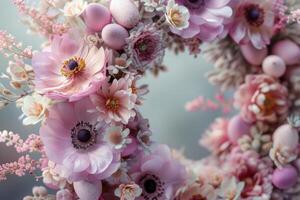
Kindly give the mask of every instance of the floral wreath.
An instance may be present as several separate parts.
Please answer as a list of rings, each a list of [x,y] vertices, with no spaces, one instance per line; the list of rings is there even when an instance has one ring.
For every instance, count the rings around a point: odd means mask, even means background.
[[[0,84],[0,109],[13,102],[22,110],[22,121],[25,126],[40,124],[39,134],[33,134],[24,139],[16,133],[4,130],[0,134],[0,142],[14,147],[21,156],[16,162],[0,164],[0,180],[5,181],[10,174],[21,176],[29,173],[42,180],[45,186],[33,188],[32,195],[26,196],[23,200],[118,200],[269,200],[300,199],[300,157],[299,138],[300,118],[299,114],[300,84],[300,3],[296,0],[104,0],[40,0],[40,8],[23,0],[11,0],[17,7],[30,31],[47,38],[40,51],[35,51],[19,42],[10,34],[4,31],[0,31],[0,51],[9,61],[6,72],[1,75],[2,80],[11,84]],[[195,56],[203,54],[216,68],[207,74],[209,81],[220,89],[214,101],[201,96],[186,104],[186,109],[190,111],[223,109],[224,116],[216,119],[200,140],[200,144],[210,150],[211,155],[199,161],[186,159],[182,153],[151,140],[152,133],[148,120],[144,118],[139,110],[148,91],[148,86],[137,83],[147,72],[156,75],[167,69],[162,63],[167,47],[177,53],[186,51]],[[239,110],[232,118],[232,105]],[[34,157],[33,153],[39,153],[39,158]],[[46,188],[56,191],[48,192]]]

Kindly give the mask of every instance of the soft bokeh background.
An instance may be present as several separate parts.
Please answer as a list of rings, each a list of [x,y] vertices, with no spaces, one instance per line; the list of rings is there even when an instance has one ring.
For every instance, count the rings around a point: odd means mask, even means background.
[[[150,93],[146,96],[146,100],[144,104],[141,108],[142,114],[149,119],[154,135],[154,140],[167,144],[174,148],[184,148],[187,156],[191,158],[198,159],[208,154],[204,149],[198,146],[198,140],[200,136],[209,125],[209,123],[217,116],[221,114],[217,112],[204,113],[206,112],[189,113],[185,111],[184,106],[186,102],[200,95],[213,98],[215,89],[209,84],[204,75],[212,66],[200,58],[195,59],[187,54],[176,56],[172,53],[168,52],[165,58],[165,63],[168,67],[168,72],[161,74],[157,79],[149,74],[144,81],[150,85]],[[0,0],[0,29],[6,30],[16,36],[17,39],[28,45],[32,45],[37,50],[43,38],[26,34],[26,27],[20,22],[21,18],[14,6],[10,2],[10,0]],[[5,182],[0,182],[0,200],[20,200],[24,196],[31,193],[32,186],[40,184],[31,176],[21,178],[12,176]],[[25,136],[30,133],[37,133],[39,127],[23,127],[21,121],[17,119],[21,113],[13,104],[0,111],[0,130],[10,130]],[[18,156],[12,148],[8,148],[0,144],[0,163],[11,161],[15,160]],[[7,64],[6,60],[0,56],[0,72],[4,70]]]

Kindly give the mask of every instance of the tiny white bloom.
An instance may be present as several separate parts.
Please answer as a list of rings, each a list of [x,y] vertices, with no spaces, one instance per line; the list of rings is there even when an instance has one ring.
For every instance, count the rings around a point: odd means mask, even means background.
[[[245,184],[244,182],[238,182],[236,178],[234,177],[233,177],[229,179],[225,179],[222,183],[219,190],[218,191],[218,196],[225,200],[236,200],[240,199],[240,196],[244,188]]]
[[[142,3],[144,4],[144,8],[146,12],[154,12],[155,10],[159,11],[163,10],[164,6],[164,4],[163,4],[165,0],[141,0],[141,4]]]
[[[32,95],[24,97],[23,101],[22,110],[23,114],[25,117],[23,120],[23,124],[26,125],[32,125],[36,124],[41,121],[45,119],[48,107],[50,104],[51,100],[44,96],[42,96],[36,93],[35,93]]]
[[[65,178],[61,177],[59,173],[59,169],[55,163],[51,161],[48,161],[48,165],[45,169],[44,167],[42,175],[43,177],[43,182],[46,184],[54,185],[62,189],[67,185],[67,180]]]
[[[115,190],[114,194],[122,200],[134,200],[142,194],[142,189],[136,184],[132,182],[133,183],[124,184],[122,184]]]
[[[33,69],[32,68],[32,67],[26,64],[19,64],[15,62],[9,62],[8,68],[7,69],[7,73],[11,76],[11,80],[21,82],[26,81],[30,78],[29,77],[28,71]]]
[[[63,12],[65,16],[70,17],[75,17],[80,15],[84,11],[88,4],[86,1],[82,0],[72,0],[74,1],[67,2],[64,7]]]
[[[106,131],[105,136],[105,140],[115,147],[115,149],[121,149],[132,142],[133,141],[129,138],[128,137],[130,133],[130,130],[128,129],[124,129],[120,126],[112,126],[114,127],[109,127]]]
[[[166,19],[169,24],[174,28],[180,30],[181,30],[185,29],[189,27],[189,23],[190,15],[189,10],[184,6],[176,4],[174,0],[169,0],[166,10]]]

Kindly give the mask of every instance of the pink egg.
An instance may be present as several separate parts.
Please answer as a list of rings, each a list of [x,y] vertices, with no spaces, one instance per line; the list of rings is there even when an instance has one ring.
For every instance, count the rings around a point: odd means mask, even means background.
[[[273,172],[272,181],[272,182],[277,188],[282,189],[288,189],[295,185],[297,181],[298,175],[298,173],[296,169],[292,166],[286,166],[283,168],[277,169]]]
[[[129,29],[135,27],[133,26],[137,25],[140,19],[140,16],[138,8],[134,3],[132,0],[111,0],[110,6],[110,10],[113,17],[116,21],[116,22],[124,27]]]
[[[118,50],[122,49],[123,47],[126,43],[126,38],[130,37],[129,36],[129,34],[127,30],[123,27],[117,24],[109,24],[104,27],[102,31],[102,38],[106,45],[113,49]]]
[[[79,198],[79,199],[86,200],[99,199],[101,195],[102,191],[102,182],[100,181],[96,181],[92,182],[81,180],[83,181],[73,182],[73,185],[75,192]]]
[[[131,155],[135,153],[137,151],[138,147],[138,143],[136,138],[132,137],[130,137],[132,141],[132,142],[125,147],[121,153],[122,157],[126,157]]]
[[[271,76],[278,78],[282,76],[283,76],[286,71],[286,65],[284,61],[281,57],[275,55],[271,55],[267,57],[264,60],[262,65],[264,73],[265,73]]]
[[[92,3],[88,5],[83,15],[84,20],[89,30],[93,32],[100,32],[103,28],[106,25],[110,23],[111,23],[112,18],[110,13],[108,9],[102,5],[97,3]]]
[[[236,144],[239,138],[240,138],[244,135],[249,134],[250,129],[251,125],[243,120],[241,116],[240,115],[236,115],[229,121],[228,128],[228,135],[229,139],[232,143]]]
[[[245,44],[240,46],[241,51],[246,61],[252,65],[257,65],[255,66],[261,65],[263,61],[267,55],[268,54],[268,50],[266,48],[262,49],[257,49],[251,44]]]
[[[275,130],[273,137],[273,143],[274,147],[280,147],[278,146],[285,147],[283,146],[288,147],[292,150],[297,148],[299,143],[299,138],[298,131],[294,128],[289,125],[290,124],[281,125],[281,126]]]
[[[286,65],[292,65],[296,64],[300,62],[300,49],[298,45],[294,42],[290,40],[286,39],[278,42],[273,46],[272,50],[272,54],[277,55],[283,59],[285,61]]]

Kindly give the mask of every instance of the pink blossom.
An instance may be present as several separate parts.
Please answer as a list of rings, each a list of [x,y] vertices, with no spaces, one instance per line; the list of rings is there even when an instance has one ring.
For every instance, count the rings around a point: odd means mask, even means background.
[[[241,110],[242,117],[247,121],[250,122],[260,121],[273,122],[281,121],[287,117],[288,108],[289,104],[288,99],[288,91],[286,87],[282,85],[275,79],[267,75],[262,74],[260,75],[248,75],[244,84],[240,86],[238,90],[235,94],[234,99],[235,106]]]
[[[274,29],[276,17],[276,10],[274,10],[274,4],[275,0],[266,1],[256,0],[241,0],[235,4],[234,8],[235,12],[229,33],[236,43],[241,44],[250,42],[255,48],[260,49],[264,48],[270,44],[270,39],[274,33]]]
[[[94,107],[88,98],[82,100],[75,103],[59,103],[50,108],[48,117],[40,130],[41,137],[44,144],[47,157],[52,161],[62,166],[64,173],[62,176],[67,178],[72,181],[85,180],[91,181],[104,179],[112,175],[120,166],[120,153],[116,151],[108,144],[103,141],[103,136],[106,126],[102,123],[97,121],[97,113],[90,113],[86,112]]]
[[[273,168],[272,161],[268,158],[260,158],[258,154],[254,151],[240,152],[242,151],[235,147],[229,155],[225,164],[224,165],[224,171],[228,172],[229,177],[235,176],[239,181],[245,182],[245,186],[241,194],[241,200],[251,200],[260,197],[263,199],[270,199],[273,187],[272,184],[272,178]]]
[[[129,79],[125,77],[118,80],[114,79],[112,83],[109,83],[107,79],[106,83],[105,81],[98,91],[90,96],[91,101],[93,102],[96,107],[97,112],[99,117],[99,119],[103,120],[107,123],[114,122],[121,122],[127,124],[130,118],[134,117],[136,113],[134,110],[137,97],[135,94],[133,94],[130,88],[130,83]]]
[[[152,199],[163,200],[167,199],[171,199],[177,190],[181,186],[185,183],[186,172],[183,166],[177,161],[172,157],[170,149],[165,145],[154,145],[151,150],[151,154],[141,153],[136,163],[132,168],[131,176],[134,180],[143,190],[141,196],[137,198],[137,200]]]
[[[224,20],[230,18],[232,14],[232,9],[228,5],[231,0],[203,0],[199,1],[183,0],[176,0],[177,4],[187,7],[190,13],[189,24],[188,28],[180,30],[174,28],[170,28],[172,32],[179,35],[184,38],[189,38],[196,37],[204,41],[211,41],[215,39],[223,33],[224,29]]]
[[[98,89],[105,78],[105,68],[107,61],[107,54],[103,48],[98,49],[97,47],[88,45],[81,41],[80,37],[76,31],[71,31],[61,36],[56,35],[51,42],[51,48],[47,48],[42,52],[36,53],[33,57],[32,63],[35,74],[35,80],[36,90],[40,93],[45,94],[49,97],[55,99],[68,99],[71,101],[76,101],[88,95]]]
[[[215,121],[200,140],[199,143],[203,146],[207,148],[213,152],[213,153],[217,154],[222,152],[228,148],[230,144],[230,141],[229,141],[227,129],[228,129],[228,120],[223,118],[217,118]]]

